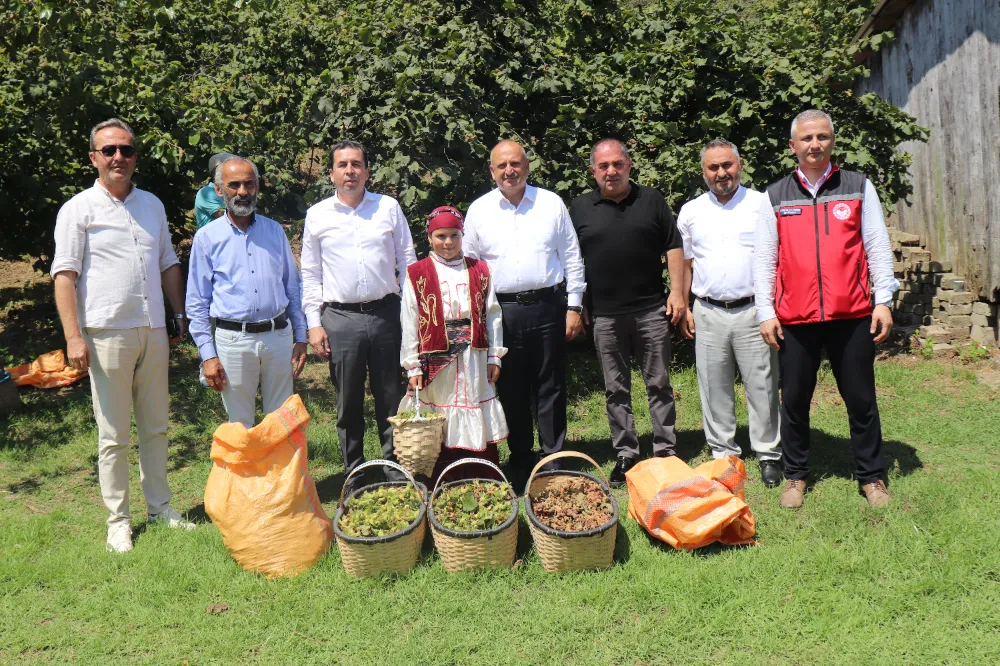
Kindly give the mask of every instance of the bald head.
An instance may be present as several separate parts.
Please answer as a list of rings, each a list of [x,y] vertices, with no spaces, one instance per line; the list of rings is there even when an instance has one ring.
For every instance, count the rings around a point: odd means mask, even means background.
[[[512,204],[517,205],[523,196],[530,171],[530,167],[525,149],[518,143],[510,140],[500,141],[491,151],[491,158],[490,171],[492,176],[501,192]]]

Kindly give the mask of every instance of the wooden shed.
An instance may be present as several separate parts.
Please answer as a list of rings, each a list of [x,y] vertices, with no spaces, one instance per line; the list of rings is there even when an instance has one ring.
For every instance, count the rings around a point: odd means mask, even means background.
[[[874,92],[916,117],[919,124],[931,130],[928,142],[903,143],[900,148],[914,155],[910,171],[913,192],[907,203],[900,202],[892,222],[904,230],[921,236],[936,259],[953,262],[955,272],[966,276],[966,288],[985,300],[1000,301],[1000,0],[881,0],[859,32],[858,38],[892,30],[896,39],[866,59],[871,75],[857,83],[856,93]]]

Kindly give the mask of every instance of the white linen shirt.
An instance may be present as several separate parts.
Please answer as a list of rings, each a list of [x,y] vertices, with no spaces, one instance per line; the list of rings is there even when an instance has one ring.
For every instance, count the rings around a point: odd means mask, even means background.
[[[94,186],[74,196],[60,208],[55,225],[55,253],[50,271],[52,277],[63,271],[76,272],[78,316],[81,328],[160,328],[166,325],[160,273],[179,263],[172,244],[164,207],[157,197],[134,186],[123,202],[116,199],[96,180]]]
[[[753,267],[757,220],[762,199],[768,199],[766,194],[741,186],[729,201],[722,205],[712,192],[707,192],[685,204],[679,212],[677,226],[682,238],[685,260],[692,260],[693,277],[691,290],[696,296],[725,301],[735,300],[754,295]]]
[[[875,305],[891,305],[894,292],[898,290],[899,284],[894,275],[894,260],[881,203],[874,185],[866,178],[862,210],[861,229],[862,239],[872,279]],[[757,228],[758,243],[756,248],[754,271],[758,320],[760,324],[776,317],[774,299],[778,254],[777,219],[769,197],[765,194],[759,210]],[[832,172],[832,165],[823,174],[814,185],[799,171],[813,197]]]
[[[308,328],[321,326],[321,307],[324,302],[361,303],[380,299],[390,294],[400,294],[400,286],[405,280],[406,267],[416,261],[410,229],[397,201],[391,197],[366,191],[358,208],[352,208],[343,203],[336,194],[312,206],[307,212],[304,225],[302,250],[300,259],[302,278],[302,302]]]
[[[566,279],[567,306],[581,306],[586,285],[583,262],[575,230],[562,198],[550,191],[527,185],[522,200],[514,207],[497,188],[475,200],[470,206],[466,215],[463,248],[465,255],[488,262],[496,293],[513,293],[554,286]]]

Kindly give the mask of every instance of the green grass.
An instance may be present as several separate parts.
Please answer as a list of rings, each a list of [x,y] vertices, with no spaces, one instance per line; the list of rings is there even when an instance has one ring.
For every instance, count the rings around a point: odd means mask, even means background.
[[[626,514],[627,494],[621,491],[622,516],[615,566],[606,571],[551,575],[544,572],[522,522],[518,556],[523,563],[514,570],[449,576],[432,551],[406,576],[354,581],[344,574],[335,545],[316,567],[295,579],[270,581],[237,567],[202,507],[211,434],[225,414],[217,396],[197,385],[193,347],[181,347],[172,362],[171,482],[174,506],[203,522],[193,533],[146,525],[134,446],[132,508],[138,535],[133,552],[123,556],[104,553],[105,517],[95,474],[96,440],[87,384],[55,393],[26,392],[27,412],[0,423],[0,663],[177,664],[853,664],[998,663],[1000,622],[1000,474],[997,388],[976,375],[986,364],[963,367],[905,357],[877,364],[881,410],[894,502],[886,512],[870,511],[853,483],[846,414],[828,372],[823,372],[814,409],[814,485],[798,513],[780,510],[777,491],[763,488],[756,464],[749,464],[748,500],[757,518],[757,546],[677,552],[651,539]],[[309,429],[310,463],[325,507],[332,516],[343,477],[329,385],[323,366],[311,363],[299,387],[313,418]],[[612,463],[599,374],[591,351],[571,353],[569,448],[585,449],[609,471]],[[708,459],[700,429],[700,406],[694,371],[687,367],[677,369],[679,451],[697,462]],[[636,422],[648,455],[650,426],[641,380],[635,375]],[[747,450],[745,405],[740,402],[740,441]],[[367,433],[367,455],[378,455],[374,433]],[[220,614],[206,612],[215,603],[229,607]]]

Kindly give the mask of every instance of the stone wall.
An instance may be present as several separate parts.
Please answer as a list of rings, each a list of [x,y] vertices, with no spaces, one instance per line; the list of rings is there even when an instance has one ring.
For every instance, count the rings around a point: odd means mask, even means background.
[[[894,271],[901,288],[896,294],[893,307],[894,322],[903,327],[909,327],[922,340],[932,340],[936,351],[944,351],[972,341],[985,346],[997,346],[997,304],[977,299],[971,292],[966,291],[964,277],[953,272],[951,262],[934,260],[918,235],[891,228],[889,232],[895,258]]]

